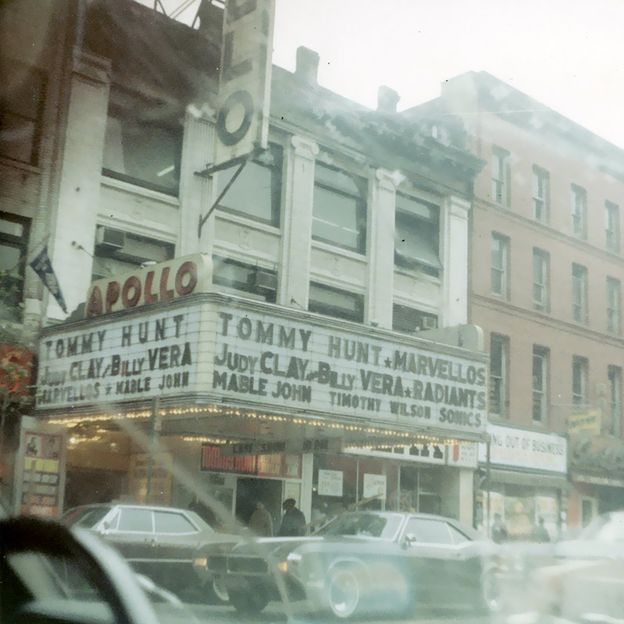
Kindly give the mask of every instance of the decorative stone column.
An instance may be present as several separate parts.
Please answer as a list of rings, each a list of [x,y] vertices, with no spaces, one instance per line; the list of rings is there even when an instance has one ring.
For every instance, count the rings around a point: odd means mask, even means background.
[[[94,252],[96,224],[100,193],[100,184],[104,152],[110,82],[110,61],[74,48],[72,66],[71,87],[68,106],[66,130],[60,163],[58,201],[51,206],[49,249],[50,257],[70,314],[85,298],[91,281],[92,265],[91,257]],[[47,300],[46,315],[48,319],[64,319],[65,315],[52,296],[46,292]]]
[[[281,261],[279,275],[279,287],[278,304],[306,310],[308,306],[311,253],[311,239],[314,189],[315,159],[319,151],[317,144],[312,140],[302,136],[292,136],[286,154],[284,174],[284,190]]]
[[[448,196],[444,203],[441,216],[441,257],[443,265],[442,298],[440,326],[447,327],[468,323],[468,273],[469,225],[468,218],[471,205],[467,200],[454,196]]]
[[[395,220],[397,178],[396,174],[384,169],[377,169],[374,173],[370,191],[368,217],[369,230],[368,241],[368,294],[366,305],[365,322],[384,328],[391,329],[393,320]]]

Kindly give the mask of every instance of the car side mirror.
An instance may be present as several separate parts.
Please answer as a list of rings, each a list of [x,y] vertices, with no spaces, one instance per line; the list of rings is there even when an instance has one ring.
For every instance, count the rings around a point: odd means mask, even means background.
[[[412,534],[413,533],[409,533],[404,536],[403,541],[403,546],[406,548],[410,547],[418,541],[416,535]]]

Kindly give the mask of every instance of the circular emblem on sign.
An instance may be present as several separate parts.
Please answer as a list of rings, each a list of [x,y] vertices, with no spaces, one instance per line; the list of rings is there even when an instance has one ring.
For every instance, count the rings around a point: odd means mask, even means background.
[[[234,145],[240,141],[247,133],[251,124],[254,107],[253,100],[250,94],[246,91],[236,91],[225,100],[218,114],[217,121],[217,133],[220,140],[223,144],[229,146]],[[242,107],[243,113],[240,123],[236,129],[232,131],[227,127],[228,117],[231,117],[231,113],[236,111],[237,107]]]

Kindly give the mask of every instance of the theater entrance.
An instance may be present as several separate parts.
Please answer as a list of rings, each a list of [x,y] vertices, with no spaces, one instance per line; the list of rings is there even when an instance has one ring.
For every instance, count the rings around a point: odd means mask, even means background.
[[[254,510],[257,502],[262,502],[272,517],[274,533],[277,533],[281,520],[281,508],[282,502],[283,481],[279,479],[271,479],[251,477],[238,477],[236,487],[235,513],[237,518],[243,525],[247,526],[249,522],[250,517]]]

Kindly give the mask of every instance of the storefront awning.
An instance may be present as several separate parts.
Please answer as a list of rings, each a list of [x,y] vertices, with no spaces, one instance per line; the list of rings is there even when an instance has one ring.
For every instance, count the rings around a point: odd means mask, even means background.
[[[570,484],[565,476],[554,474],[516,471],[497,469],[490,469],[490,480],[492,484],[500,483],[505,484],[529,486],[537,488],[541,488],[560,489],[565,490],[569,488]]]

